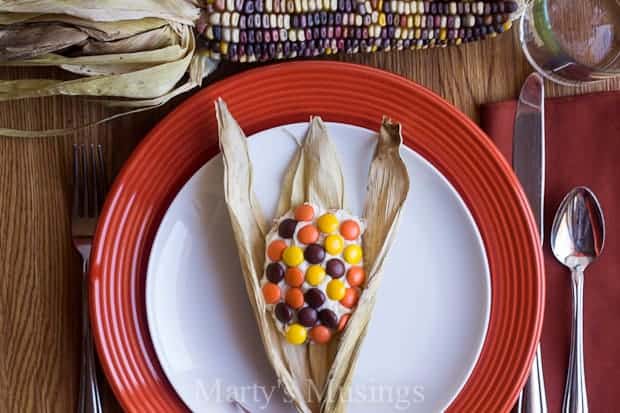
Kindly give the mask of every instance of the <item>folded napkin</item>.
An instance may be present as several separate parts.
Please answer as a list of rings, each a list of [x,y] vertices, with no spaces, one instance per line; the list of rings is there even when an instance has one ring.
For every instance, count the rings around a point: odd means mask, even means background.
[[[585,365],[590,412],[616,412],[620,405],[620,235],[620,91],[546,100],[545,118],[546,124],[546,179],[544,225],[544,246],[546,277],[546,307],[542,338],[543,363],[550,413],[560,412],[569,356],[571,309],[571,291],[569,271],[555,260],[549,246],[549,235],[555,212],[565,194],[575,186],[583,185],[591,188],[598,197],[603,209],[606,222],[606,239],[603,255],[586,270],[584,289],[584,331]],[[481,114],[482,126],[510,162],[516,101],[508,101],[483,106]]]

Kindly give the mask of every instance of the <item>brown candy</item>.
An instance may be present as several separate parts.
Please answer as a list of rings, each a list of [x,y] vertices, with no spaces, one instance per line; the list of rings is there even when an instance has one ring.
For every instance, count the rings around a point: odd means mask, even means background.
[[[317,312],[314,308],[310,307],[305,307],[298,311],[298,320],[300,324],[306,327],[311,327],[315,325],[317,321]]]
[[[336,314],[336,313],[331,310],[328,309],[324,309],[319,312],[318,317],[321,323],[327,327],[333,329],[337,327],[338,325],[338,318]]]
[[[326,271],[331,277],[335,278],[339,278],[343,276],[345,272],[345,266],[343,262],[339,259],[335,258],[328,260],[326,264]]]
[[[321,245],[317,244],[312,244],[307,246],[304,252],[304,256],[307,261],[312,264],[316,264],[320,263],[324,260],[325,256],[325,249]]]
[[[298,222],[292,219],[284,219],[280,224],[278,228],[278,233],[280,237],[287,239],[293,238],[294,233]]]
[[[266,276],[268,280],[276,284],[280,282],[284,277],[285,273],[285,269],[281,264],[277,263],[270,263],[266,269]]]
[[[279,320],[284,323],[288,324],[291,320],[293,316],[293,311],[291,307],[286,304],[282,302],[281,302],[276,305],[275,310],[275,314],[278,320]]]
[[[305,292],[304,298],[306,303],[313,308],[317,309],[325,302],[326,298],[324,293],[320,289],[316,288],[312,288]]]

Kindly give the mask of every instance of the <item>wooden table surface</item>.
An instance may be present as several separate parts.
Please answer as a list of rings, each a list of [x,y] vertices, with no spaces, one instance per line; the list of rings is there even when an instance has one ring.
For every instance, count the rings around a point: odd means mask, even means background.
[[[80,337],[80,260],[71,247],[69,212],[72,143],[103,143],[109,170],[114,175],[143,136],[166,114],[187,97],[183,95],[159,109],[130,116],[68,136],[39,139],[0,138],[0,412],[75,412],[79,385]],[[515,30],[493,39],[452,48],[333,57],[337,59],[378,67],[402,75],[431,89],[477,121],[479,104],[515,98],[525,77],[532,71],[521,53]],[[101,107],[71,98],[48,98],[0,104],[0,126],[33,129],[48,129],[93,122],[107,114]],[[548,96],[570,95],[600,90],[620,90],[620,79],[602,84],[574,89],[547,84]],[[0,79],[10,79],[28,77],[60,77],[62,73],[55,70],[10,69],[0,68]],[[205,84],[251,67],[227,64],[220,67]],[[121,411],[107,387],[104,392],[106,412]]]

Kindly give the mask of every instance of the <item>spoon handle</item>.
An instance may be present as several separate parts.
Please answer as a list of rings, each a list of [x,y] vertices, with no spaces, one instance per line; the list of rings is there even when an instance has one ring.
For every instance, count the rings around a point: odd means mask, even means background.
[[[583,287],[584,281],[583,270],[577,268],[572,270],[572,286],[573,306],[572,335],[569,364],[563,402],[563,413],[588,413],[588,407],[584,366],[583,339]]]

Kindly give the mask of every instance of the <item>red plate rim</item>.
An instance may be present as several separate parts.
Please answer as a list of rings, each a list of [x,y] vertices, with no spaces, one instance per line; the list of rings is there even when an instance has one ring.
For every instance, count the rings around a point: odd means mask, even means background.
[[[455,187],[469,208],[479,228],[488,256],[492,287],[489,325],[481,354],[467,382],[447,411],[498,412],[510,410],[525,380],[540,335],[544,308],[543,260],[534,220],[517,179],[502,156],[489,139],[470,119],[432,92],[402,77],[369,67],[346,63],[323,61],[306,61],[271,65],[248,71],[213,84],[187,100],[160,122],[141,143],[120,172],[107,199],[94,241],[90,288],[92,329],[102,365],[116,396],[126,411],[172,412],[188,410],[169,383],[156,357],[147,325],[144,288],[150,248],[162,218],[173,199],[190,176],[218,151],[213,101],[221,95],[248,135],[279,125],[307,120],[310,115],[321,115],[324,120],[342,122],[377,130],[383,113],[402,123],[405,143],[432,163]]]

